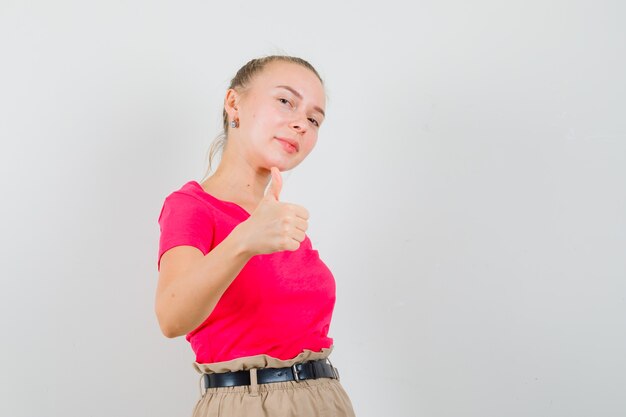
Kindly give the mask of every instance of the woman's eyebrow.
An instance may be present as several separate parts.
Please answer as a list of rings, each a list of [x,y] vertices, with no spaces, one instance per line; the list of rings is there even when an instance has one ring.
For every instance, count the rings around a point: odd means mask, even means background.
[[[279,85],[275,87],[278,88],[283,88],[288,90],[300,99],[304,98],[302,96],[302,95],[293,88],[289,86],[285,85]],[[325,117],[325,113],[324,110],[317,106],[314,106],[314,109],[319,112]]]

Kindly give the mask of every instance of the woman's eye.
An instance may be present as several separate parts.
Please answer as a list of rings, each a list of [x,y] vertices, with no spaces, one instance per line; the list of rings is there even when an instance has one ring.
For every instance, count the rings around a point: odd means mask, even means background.
[[[288,99],[282,98],[278,98],[278,102],[279,101],[284,104],[288,104],[291,105],[291,103]],[[309,118],[308,120],[310,120],[315,126],[319,127],[319,122],[313,118]]]

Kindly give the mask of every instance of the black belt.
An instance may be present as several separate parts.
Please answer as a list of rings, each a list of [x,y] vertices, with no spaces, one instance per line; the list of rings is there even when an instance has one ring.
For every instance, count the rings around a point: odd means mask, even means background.
[[[326,362],[326,358],[321,360],[309,361],[302,363],[297,363],[290,367],[280,368],[265,368],[257,369],[257,383],[260,384],[278,382],[307,380],[307,379],[328,378],[339,379],[339,375],[337,369],[331,364]],[[246,371],[239,371],[220,373],[204,374],[204,381],[205,389],[217,387],[227,387],[245,385],[251,385],[250,374],[250,370]]]

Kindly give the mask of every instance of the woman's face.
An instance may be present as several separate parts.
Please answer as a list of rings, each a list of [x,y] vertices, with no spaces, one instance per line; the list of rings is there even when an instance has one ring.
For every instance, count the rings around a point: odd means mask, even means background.
[[[324,119],[325,91],[320,81],[313,72],[300,65],[287,62],[276,61],[267,65],[264,70],[254,78],[246,95],[239,98],[236,113],[230,113],[230,120],[234,114],[239,121],[239,128],[229,130],[229,142],[246,143],[238,150],[256,165],[268,169],[275,165],[282,171],[289,170],[301,163],[312,150],[317,141],[319,129]]]

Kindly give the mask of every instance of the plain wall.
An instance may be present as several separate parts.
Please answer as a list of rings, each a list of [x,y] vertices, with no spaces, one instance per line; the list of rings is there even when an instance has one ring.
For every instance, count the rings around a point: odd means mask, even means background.
[[[328,88],[327,118],[315,149],[301,165],[286,174],[281,200],[304,205],[311,213],[308,235],[335,276],[338,297],[330,334],[336,345],[332,356],[359,417],[626,416],[626,116],[626,6],[620,1],[537,1],[321,2],[35,1],[0,1],[1,273],[0,416],[190,416],[199,395],[193,352],[184,338],[166,339],[160,332],[153,307],[157,281],[158,217],[164,197],[187,181],[204,177],[210,143],[220,130],[223,98],[229,81],[249,58],[281,52],[303,57],[317,67]]]

